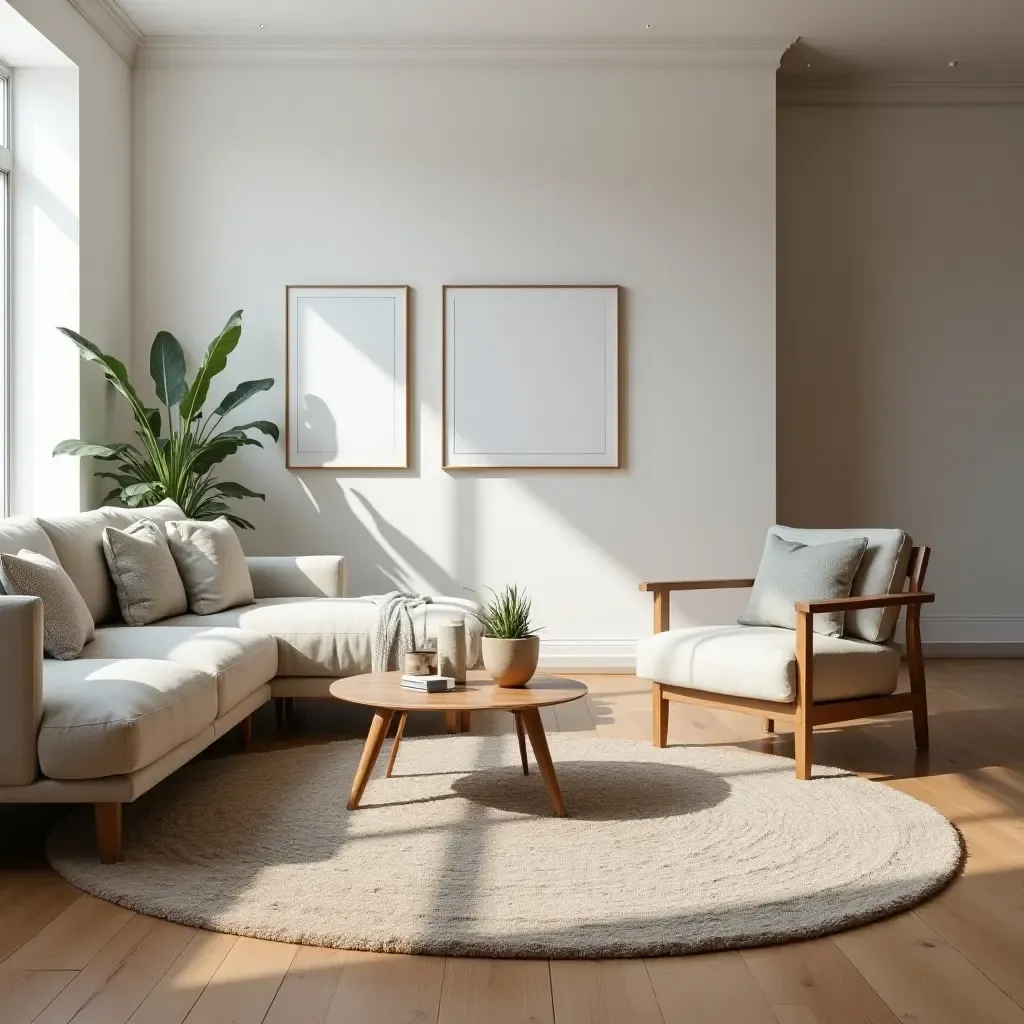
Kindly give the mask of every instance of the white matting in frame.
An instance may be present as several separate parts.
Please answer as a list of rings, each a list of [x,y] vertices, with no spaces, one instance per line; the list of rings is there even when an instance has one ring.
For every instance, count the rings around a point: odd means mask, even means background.
[[[287,466],[292,469],[321,468],[336,469],[407,468],[409,463],[409,393],[408,286],[287,286]]]
[[[504,468],[619,468],[620,462],[619,329],[619,288],[615,286],[445,286],[443,298],[443,448],[445,469]]]

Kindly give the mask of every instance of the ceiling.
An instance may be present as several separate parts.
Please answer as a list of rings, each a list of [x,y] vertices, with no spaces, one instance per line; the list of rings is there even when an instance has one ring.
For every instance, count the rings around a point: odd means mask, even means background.
[[[801,38],[801,47],[787,59],[790,70],[801,71],[810,63],[814,71],[912,72],[946,68],[949,61],[957,61],[956,74],[975,77],[1017,77],[1024,68],[1024,0],[116,0],[144,36],[250,36],[359,37],[390,39],[430,38],[547,40],[603,37],[660,40],[712,37],[719,43],[761,36]]]

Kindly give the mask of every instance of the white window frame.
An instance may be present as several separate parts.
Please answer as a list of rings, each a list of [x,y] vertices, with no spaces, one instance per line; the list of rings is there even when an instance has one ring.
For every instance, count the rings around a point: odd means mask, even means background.
[[[0,62],[0,76],[3,80],[2,96],[0,100],[0,125],[3,129],[0,139],[0,172],[6,179],[3,194],[7,209],[0,210],[0,221],[4,229],[0,241],[0,434],[0,515],[7,516],[10,511],[10,484],[11,432],[9,392],[10,343],[13,320],[11,312],[13,291],[12,252],[12,215],[13,139],[12,106],[13,74],[8,66]]]

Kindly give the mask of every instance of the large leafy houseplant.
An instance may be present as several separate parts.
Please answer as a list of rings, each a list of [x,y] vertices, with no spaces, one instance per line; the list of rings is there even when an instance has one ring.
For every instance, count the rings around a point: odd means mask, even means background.
[[[237,482],[215,479],[216,467],[245,445],[263,446],[261,441],[248,435],[252,430],[278,440],[279,430],[275,423],[261,419],[221,430],[223,419],[255,394],[272,388],[273,378],[245,381],[228,393],[207,417],[203,412],[213,378],[226,368],[228,355],[238,346],[242,325],[242,310],[235,312],[209,347],[191,384],[186,379],[186,362],[181,344],[167,331],[157,333],[150,354],[150,372],[155,385],[156,398],[163,409],[147,406],[130,381],[124,364],[69,328],[58,329],[75,343],[84,361],[99,364],[108,383],[125,399],[136,422],[136,433],[142,444],[101,444],[76,439],[60,442],[52,453],[94,458],[110,465],[95,475],[117,483],[103,501],[119,499],[129,507],[149,506],[167,498],[174,500],[190,519],[212,519],[223,516],[240,528],[251,529],[253,524],[233,513],[224,499],[266,498]]]

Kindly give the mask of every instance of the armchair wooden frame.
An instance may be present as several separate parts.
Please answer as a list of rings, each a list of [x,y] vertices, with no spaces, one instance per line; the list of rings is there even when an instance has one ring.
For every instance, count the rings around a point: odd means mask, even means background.
[[[877,595],[797,602],[795,640],[797,664],[797,690],[795,699],[789,703],[727,695],[652,681],[653,717],[653,743],[660,748],[667,745],[670,700],[762,716],[766,733],[774,732],[776,719],[792,721],[794,729],[797,779],[810,779],[813,760],[813,726],[910,711],[913,719],[916,746],[920,751],[929,748],[926,685],[920,628],[921,606],[934,601],[934,594],[922,590],[931,551],[929,547],[913,547],[903,592]],[[813,614],[830,611],[896,607],[906,608],[906,655],[910,680],[910,692],[817,703],[813,702]],[[654,594],[654,633],[668,631],[670,596],[673,591],[752,588],[753,578],[643,582],[639,589]]]

